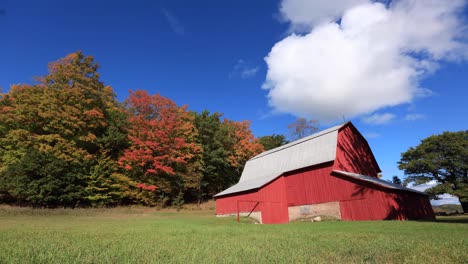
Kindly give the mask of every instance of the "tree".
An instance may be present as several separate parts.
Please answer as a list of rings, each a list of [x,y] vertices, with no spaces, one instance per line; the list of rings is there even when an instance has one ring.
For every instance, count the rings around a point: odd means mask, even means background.
[[[230,151],[231,152],[228,158],[230,165],[236,170],[237,174],[235,178],[233,183],[237,182],[244,167],[246,162],[251,158],[264,151],[263,146],[259,143],[257,138],[255,138],[250,129],[250,121],[244,121],[238,122],[225,119],[223,123],[227,128],[228,130],[227,138],[232,144]]]
[[[263,147],[254,136],[250,129],[250,122],[247,121],[237,122],[226,119],[221,121],[222,114],[216,112],[211,114],[206,110],[200,113],[194,113],[195,117],[195,124],[199,132],[199,141],[203,148],[203,176],[200,182],[199,201],[211,197],[215,194],[235,184],[239,179],[246,161],[256,155],[263,151]]]
[[[312,134],[313,133],[318,130],[318,121],[316,120],[308,120],[304,118],[297,118],[294,122],[288,125],[288,129],[290,130],[290,136],[292,140],[296,140],[307,136]]]
[[[199,132],[199,137],[198,142],[202,145],[203,151],[202,159],[203,169],[203,175],[199,183],[197,195],[197,199],[199,203],[203,200],[211,197],[215,194],[223,190],[224,187],[228,185],[225,180],[230,168],[230,165],[228,161],[229,153],[226,134],[227,132],[223,125],[221,120],[222,114],[217,112],[213,113],[206,110],[200,113],[192,113],[195,117],[195,125]]]
[[[179,107],[171,100],[158,94],[150,95],[145,91],[136,91],[130,93],[127,103],[130,119],[129,137],[131,144],[119,161],[122,166],[126,169],[133,180],[142,184],[157,185],[159,197],[148,198],[152,205],[157,202],[164,204],[183,194],[186,188],[195,188],[201,176],[201,169],[200,165],[202,149],[196,141],[198,132],[193,124],[193,116],[186,111],[186,107]]]
[[[397,176],[393,176],[392,178],[392,182],[395,184],[401,185],[402,183],[399,177]]]
[[[270,150],[288,143],[285,136],[283,135],[279,135],[273,134],[271,135],[270,135],[259,137],[259,143],[263,146],[265,150]]]
[[[122,109],[116,99],[111,87],[104,85],[99,79],[98,66],[92,57],[76,52],[49,65],[49,73],[40,79],[37,85],[13,85],[8,93],[1,96],[0,101],[0,188],[2,192],[0,199],[5,196],[10,201],[26,205],[41,206],[67,206],[109,204],[106,198],[101,199],[103,193],[118,192],[118,179],[111,177],[113,170],[109,169],[108,162],[115,161],[127,144],[125,126],[126,116],[122,114]],[[117,194],[111,203],[118,203],[119,199]],[[99,183],[94,189],[92,183]]]
[[[407,176],[404,182],[413,182],[416,184],[420,184],[435,180],[438,185],[425,191],[436,196],[445,193],[458,197],[465,213],[468,212],[468,130],[456,132],[445,132],[439,135],[434,135],[422,140],[418,146],[409,148],[407,151],[401,154],[401,160],[398,162],[399,168],[403,170]]]

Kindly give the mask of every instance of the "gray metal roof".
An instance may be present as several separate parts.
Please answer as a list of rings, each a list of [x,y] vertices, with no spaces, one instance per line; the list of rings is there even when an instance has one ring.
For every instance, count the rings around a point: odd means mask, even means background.
[[[373,183],[387,188],[407,191],[414,192],[419,194],[428,195],[428,194],[418,191],[414,189],[408,188],[404,186],[392,183],[378,178],[359,174],[355,173],[348,172],[336,170],[333,170],[333,172],[346,176],[360,180],[361,180]]]
[[[340,125],[322,131],[271,150],[262,153],[248,160],[245,166],[239,182],[247,181],[258,178],[262,178],[270,175],[279,174],[293,170],[310,166],[334,160],[336,156],[338,130],[344,125]]]
[[[240,182],[221,192],[215,195],[214,197],[220,196],[228,194],[241,192],[259,188],[265,185],[274,180],[281,175],[281,173],[279,174],[273,174],[268,176],[262,177]]]
[[[261,187],[275,179],[284,173],[290,171],[315,165],[335,160],[338,136],[338,130],[346,124],[341,124],[306,137],[292,142],[279,147],[262,153],[248,160],[245,166],[239,182],[235,185],[215,195],[215,197],[228,194],[255,189]]]

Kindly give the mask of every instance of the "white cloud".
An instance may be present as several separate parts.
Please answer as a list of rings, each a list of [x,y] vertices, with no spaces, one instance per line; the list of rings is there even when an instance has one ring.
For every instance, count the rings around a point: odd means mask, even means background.
[[[362,120],[364,123],[376,125],[385,124],[391,121],[392,120],[396,117],[394,114],[388,113],[378,114],[380,113],[376,113],[372,115],[364,118]]]
[[[407,121],[413,121],[423,119],[427,118],[424,116],[426,115],[421,114],[407,114],[404,119]]]
[[[315,25],[320,23],[331,22],[341,17],[344,11],[358,4],[366,3],[368,0],[344,0],[322,1],[300,0],[283,0],[280,6],[280,12],[283,19],[287,21],[291,22],[293,29],[302,31],[303,30],[310,30]]]
[[[440,195],[438,200],[431,200],[431,204],[436,206],[444,204],[460,204],[460,202],[458,198],[454,196],[452,196],[448,194],[442,194],[444,195]]]
[[[382,108],[411,102],[415,97],[431,93],[419,86],[420,79],[437,70],[438,63],[442,60],[466,59],[467,51],[466,45],[460,39],[465,27],[459,16],[464,4],[463,0],[439,1],[411,0],[393,1],[388,7],[381,3],[366,1],[302,1],[284,0],[281,5],[281,12],[293,27],[306,25],[311,28],[307,34],[301,35],[292,34],[274,45],[265,60],[269,68],[263,88],[268,90],[269,104],[277,111],[318,119],[323,123],[330,123],[341,119],[343,115],[350,118],[367,114]],[[336,18],[341,18],[341,23],[334,22]]]
[[[460,204],[459,200],[457,197],[447,194],[442,194],[444,195],[439,195],[439,199],[437,200],[431,200],[431,204],[433,205],[450,204]],[[427,183],[422,184],[413,186],[409,186],[409,188],[415,189],[415,190],[423,192],[427,189],[433,187],[438,184],[434,180]]]
[[[433,187],[437,185],[437,182],[434,180],[423,184],[417,185],[410,185],[409,188],[415,189],[415,190],[423,192],[427,189]]]

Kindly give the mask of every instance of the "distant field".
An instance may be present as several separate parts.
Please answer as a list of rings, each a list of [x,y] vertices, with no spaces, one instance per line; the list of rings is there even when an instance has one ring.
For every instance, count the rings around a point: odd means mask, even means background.
[[[433,205],[433,209],[436,214],[448,214],[446,215],[462,213],[463,211],[461,205],[457,204],[442,204],[444,205],[434,206]]]
[[[136,208],[57,210],[38,210],[4,207],[0,207],[0,263],[259,263],[283,262],[289,263],[468,263],[468,216],[444,217],[437,222],[403,222],[393,221],[296,223],[285,225],[257,225],[249,223],[245,220],[238,225],[233,218],[216,218],[212,210],[158,211],[154,209]]]

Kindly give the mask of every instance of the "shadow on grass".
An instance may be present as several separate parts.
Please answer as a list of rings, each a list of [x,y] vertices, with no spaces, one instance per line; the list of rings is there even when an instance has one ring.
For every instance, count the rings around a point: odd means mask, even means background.
[[[468,224],[468,214],[463,214],[465,215],[449,216],[437,216],[436,218],[436,222],[443,223],[461,223]]]

